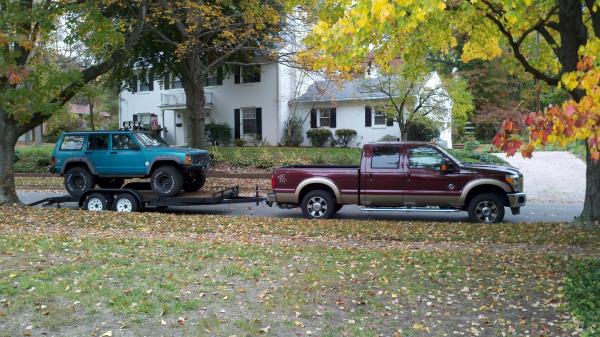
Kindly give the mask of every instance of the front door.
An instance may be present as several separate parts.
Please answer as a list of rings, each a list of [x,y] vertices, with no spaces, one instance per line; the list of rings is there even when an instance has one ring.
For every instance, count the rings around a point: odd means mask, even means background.
[[[93,166],[100,176],[108,173],[110,169],[109,139],[109,134],[90,134],[88,137],[88,141],[86,151],[85,153],[87,158],[90,160]]]
[[[406,155],[407,159],[406,163],[409,176],[405,192],[405,204],[411,206],[423,206],[427,205],[448,206],[456,204],[460,197],[461,191],[465,182],[458,169],[451,172],[442,173],[441,168],[442,162],[445,156],[433,146],[423,145],[413,145],[408,148]]]
[[[131,135],[123,133],[112,134],[111,139],[111,145],[110,160],[112,173],[115,175],[126,176],[141,176],[145,174],[145,159],[140,147],[131,137]]]
[[[405,170],[401,165],[401,158],[400,147],[393,145],[379,145],[371,147],[364,155],[361,179],[361,203],[365,205],[378,206],[400,206],[403,202],[403,191],[406,187],[407,177]]]

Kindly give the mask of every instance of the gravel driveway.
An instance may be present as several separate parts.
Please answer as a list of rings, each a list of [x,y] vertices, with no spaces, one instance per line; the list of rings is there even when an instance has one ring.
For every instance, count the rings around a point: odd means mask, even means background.
[[[512,157],[507,158],[505,154],[495,154],[499,157],[507,161],[512,165],[520,169],[524,173],[525,190],[529,201],[559,203],[572,203],[583,204],[585,193],[585,185],[586,167],[585,163],[570,152],[562,151],[549,151],[547,152],[534,152],[533,158],[527,159],[518,154]]]

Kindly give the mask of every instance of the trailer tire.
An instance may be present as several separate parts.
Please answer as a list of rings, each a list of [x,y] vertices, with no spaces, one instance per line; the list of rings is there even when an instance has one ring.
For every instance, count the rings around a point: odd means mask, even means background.
[[[95,178],[86,167],[77,166],[68,170],[66,174],[65,173],[64,184],[65,188],[69,194],[76,197],[80,197],[87,191],[93,188],[96,183]]]
[[[193,192],[197,191],[203,187],[206,181],[206,175],[204,171],[199,171],[201,172],[194,173],[184,181],[183,188],[184,191],[189,192]]]
[[[113,204],[113,210],[120,212],[126,213],[133,212],[140,210],[140,206],[138,200],[132,194],[128,193],[121,193],[114,199]]]
[[[151,180],[151,184],[152,190],[161,196],[174,196],[180,193],[182,189],[183,182],[183,178],[181,172],[176,168],[172,166],[168,165],[164,165],[155,169],[152,173]]]
[[[90,193],[86,198],[83,205],[85,210],[92,211],[96,212],[109,210],[110,204],[109,198],[105,194],[101,193]]]
[[[314,190],[307,193],[304,197],[301,203],[301,209],[305,218],[310,219],[326,219],[331,218],[335,214],[335,210],[336,206],[335,200],[332,196],[328,191],[320,190]]]

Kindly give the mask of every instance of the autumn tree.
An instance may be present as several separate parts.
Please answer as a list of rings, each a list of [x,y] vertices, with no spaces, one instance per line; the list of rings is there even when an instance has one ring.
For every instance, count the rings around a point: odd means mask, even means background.
[[[282,6],[276,1],[243,0],[234,2],[225,0],[201,1],[195,0],[176,0],[155,2],[149,12],[149,22],[144,31],[144,39],[147,43],[137,46],[134,52],[135,56],[126,67],[121,68],[117,77],[119,81],[135,78],[135,72],[150,70],[153,76],[160,79],[168,79],[170,72],[181,79],[186,96],[186,109],[191,121],[190,136],[190,146],[202,148],[206,146],[205,125],[206,118],[204,88],[208,76],[223,76],[236,70],[236,65],[260,62],[259,56],[268,56],[270,47],[276,42],[280,29]]]
[[[294,2],[310,8],[315,28],[307,39],[307,50],[303,58],[314,61],[316,67],[348,71],[360,66],[367,57],[374,57],[376,63],[385,67],[392,59],[400,57],[408,63],[417,66],[423,64],[431,52],[448,53],[457,45],[457,34],[466,40],[460,58],[465,62],[472,60],[490,60],[503,56],[503,51],[509,52],[512,60],[519,64],[520,70],[552,86],[561,85],[568,89],[572,99],[560,107],[555,107],[531,116],[527,122],[531,131],[531,142],[556,142],[575,139],[585,139],[588,143],[586,199],[580,219],[585,225],[600,220],[600,169],[599,154],[600,125],[598,77],[600,46],[600,3],[596,0],[520,0],[516,1],[498,0],[461,1],[423,0],[392,1],[386,0],[329,0],[316,2],[308,0]],[[495,142],[511,155],[524,145],[510,123],[505,123],[505,128]],[[525,154],[529,155],[533,148],[531,144],[525,147]]]
[[[110,0],[74,2],[70,1],[22,1],[0,0],[0,204],[18,202],[15,190],[13,170],[14,147],[20,135],[41,124],[65,105],[87,83],[95,79],[126,59],[127,53],[138,41],[145,19],[148,4],[147,0],[125,1]],[[75,69],[63,66],[60,62],[66,49],[75,44],[83,46],[94,56],[94,62],[85,68]]]

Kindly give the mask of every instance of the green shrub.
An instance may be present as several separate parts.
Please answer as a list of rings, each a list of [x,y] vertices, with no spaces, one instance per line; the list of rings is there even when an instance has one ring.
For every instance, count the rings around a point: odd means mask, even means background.
[[[303,120],[299,117],[292,117],[285,122],[284,127],[282,139],[282,144],[286,146],[290,146],[295,147],[300,145],[304,140],[303,127],[302,129]]]
[[[589,258],[573,262],[569,265],[565,282],[564,291],[568,310],[584,324],[585,331],[584,336],[600,336],[600,259]]]
[[[382,137],[377,141],[382,142],[389,142],[398,141],[399,139],[399,137],[391,135],[390,136],[389,134]]]
[[[47,130],[44,136],[44,142],[51,143],[55,143],[62,132],[77,131],[82,130],[84,126],[84,122],[77,114],[69,112],[61,112],[54,115],[48,119],[47,124]]]
[[[354,142],[357,137],[357,131],[352,129],[339,129],[335,131],[336,141],[339,146],[345,148],[352,144]]]
[[[407,135],[407,140],[414,141],[432,141],[440,136],[440,130],[430,118],[423,116],[418,116],[413,118],[410,122],[408,126]]]
[[[15,158],[19,158],[14,163],[13,167],[15,172],[22,173],[40,173],[47,172],[47,168],[51,163],[51,157],[52,147],[46,146],[38,146],[34,147],[20,147],[16,149]]]
[[[471,140],[464,143],[464,150],[467,151],[472,152],[470,151],[475,151],[481,144],[479,141],[475,140]]]
[[[234,145],[238,147],[243,147],[246,143],[247,142],[243,139],[239,138],[234,140]]]
[[[205,126],[207,141],[212,145],[221,146],[219,145],[225,146],[229,145],[231,141],[232,135],[232,129],[225,123],[220,124],[218,123],[210,123]]]
[[[320,128],[315,128],[317,129],[312,129],[307,131],[307,136],[310,140],[312,145],[316,147],[324,147],[327,142],[332,138],[332,133],[330,129]]]

